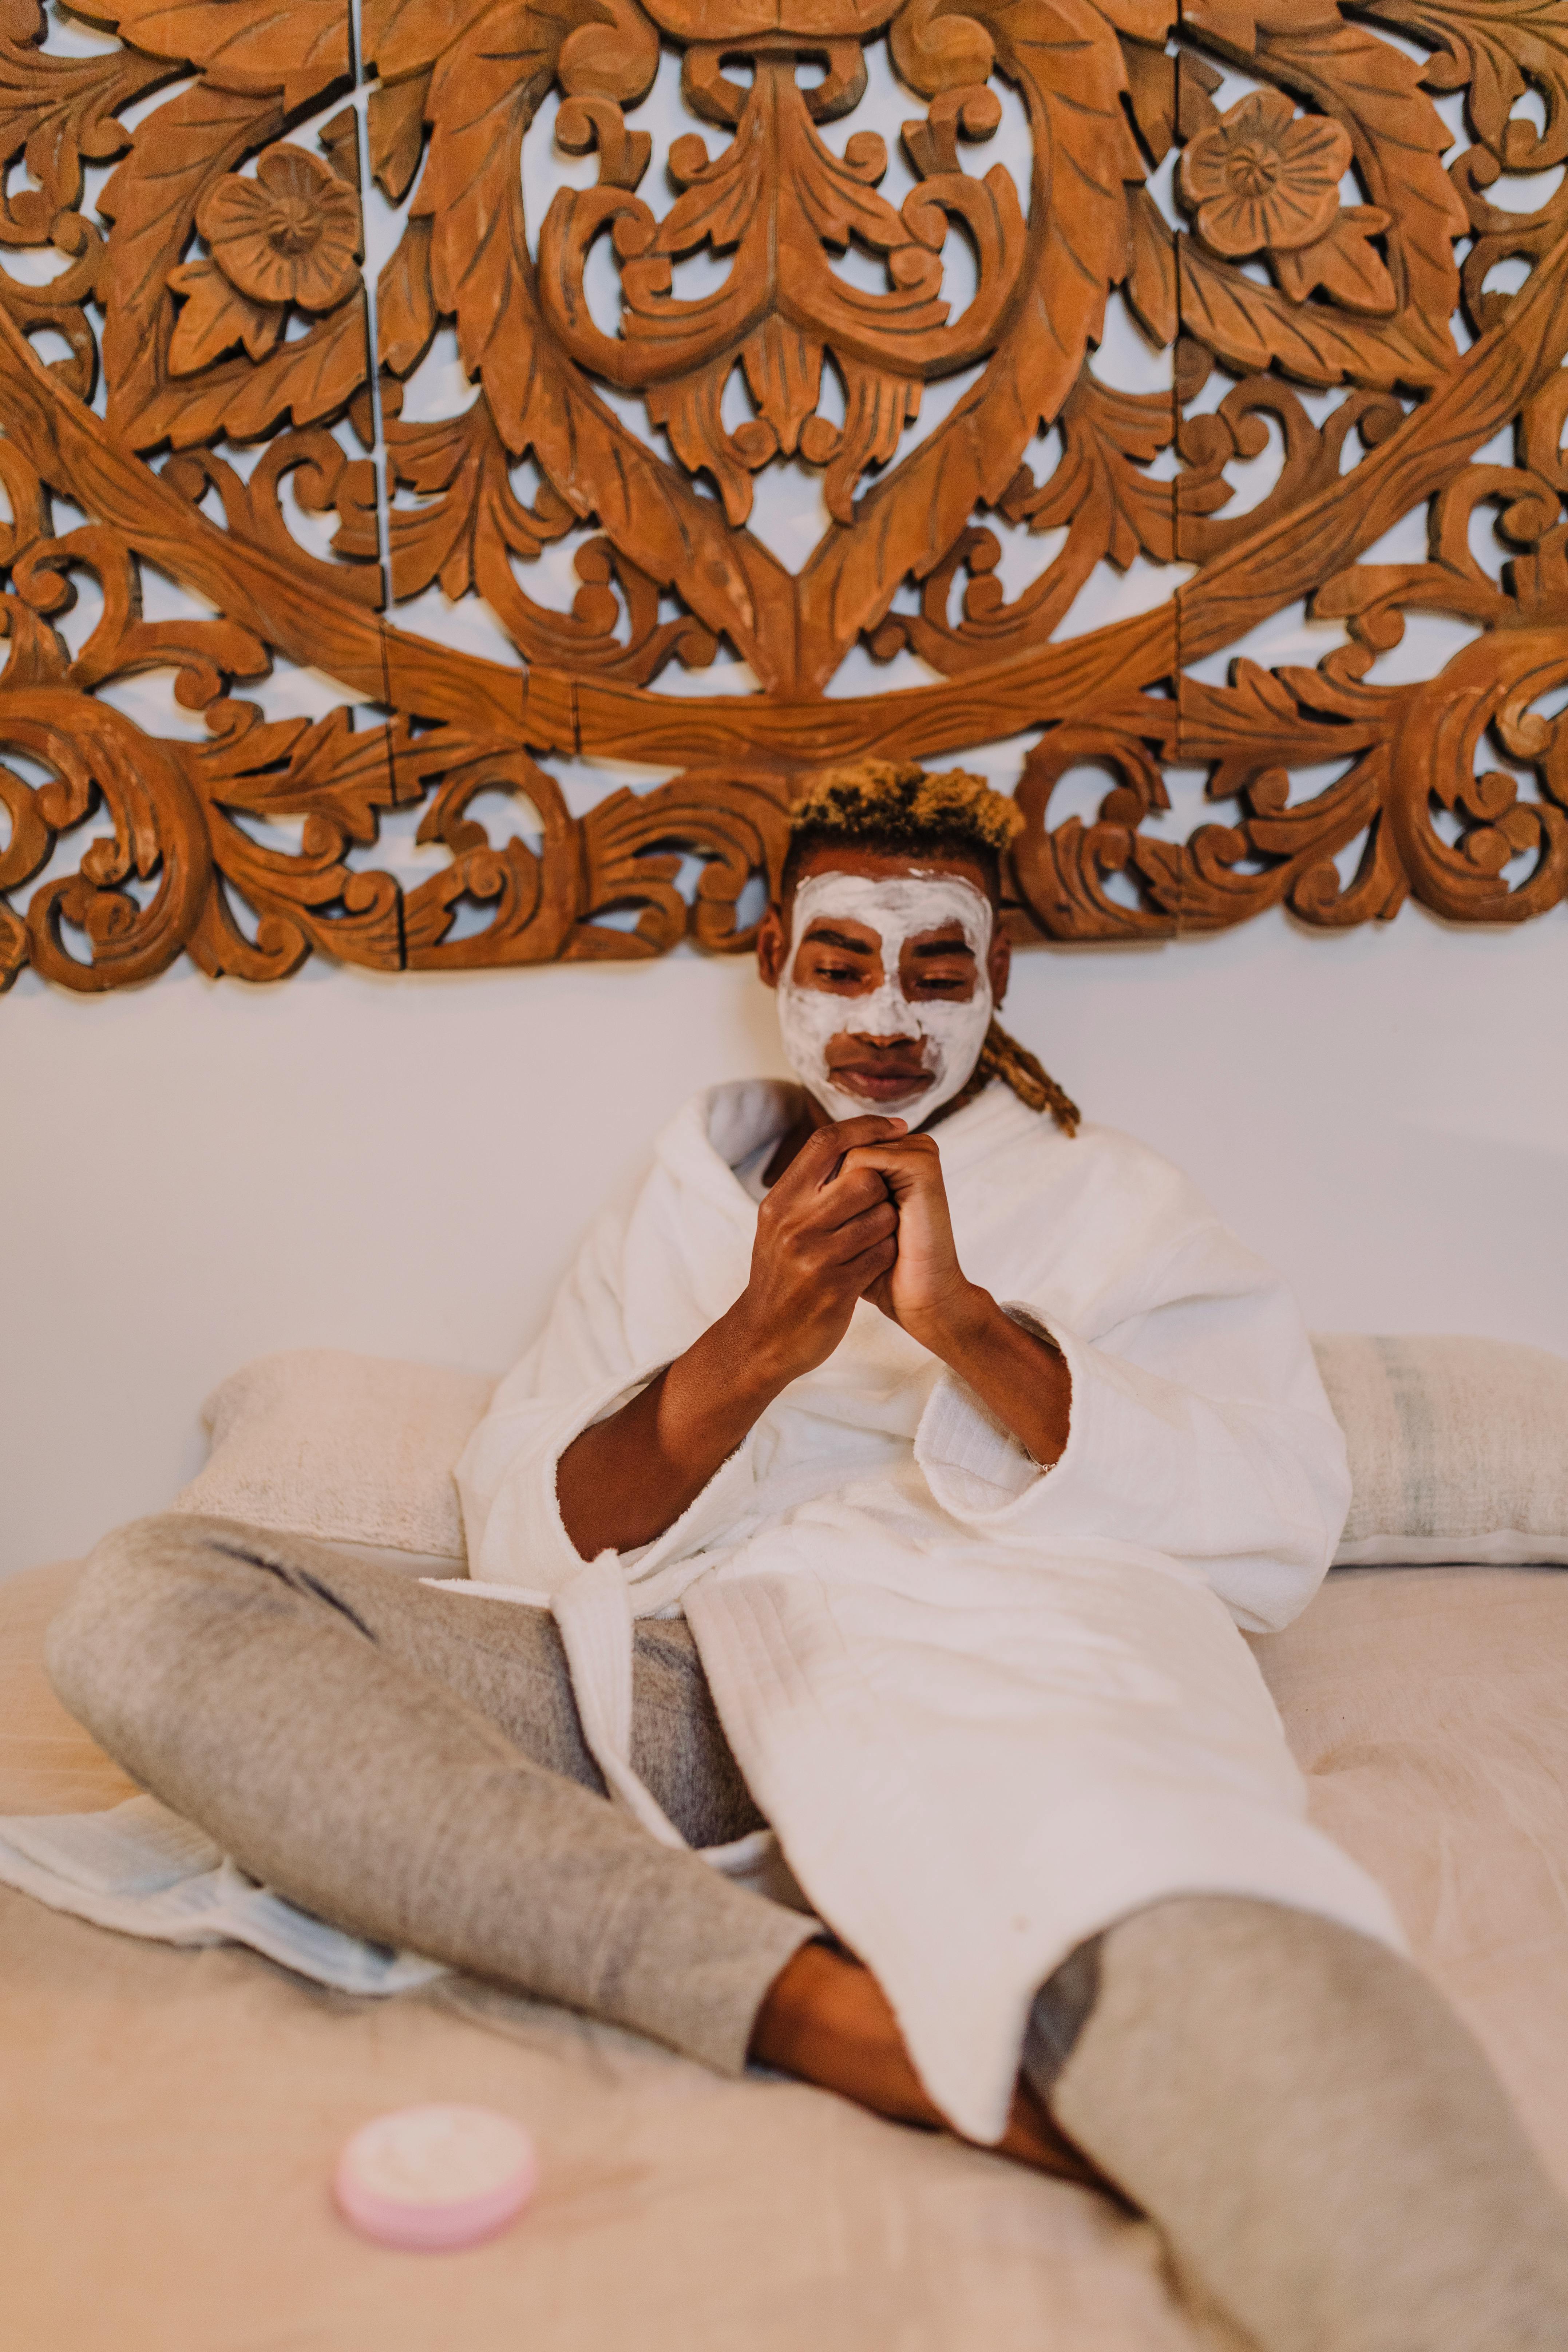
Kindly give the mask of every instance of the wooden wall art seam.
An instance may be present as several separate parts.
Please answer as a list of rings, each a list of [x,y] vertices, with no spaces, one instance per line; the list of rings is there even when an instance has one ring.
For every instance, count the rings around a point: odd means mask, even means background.
[[[1518,922],[1554,907],[1568,882],[1568,0],[0,0],[0,467],[5,666],[0,686],[0,987],[25,967],[77,991],[147,980],[186,951],[206,973],[282,979],[313,950],[377,968],[443,969],[740,948],[796,780],[824,761],[879,751],[940,762],[1029,730],[1009,917],[1016,939],[1112,942],[1224,929],[1278,904],[1328,929],[1393,916],[1408,895],[1453,922]],[[763,470],[788,464],[820,475],[824,536],[795,573],[748,526]],[[1224,686],[1193,669],[1301,598],[1343,638],[1313,669],[1234,660]],[[1090,575],[1140,559],[1181,572],[1156,610],[1063,635]],[[1113,289],[1171,366],[1170,393],[1116,390],[1092,365]],[[430,589],[484,602],[516,658],[488,660],[398,618]],[[1384,685],[1371,674],[1415,613],[1452,616],[1470,634],[1429,681]],[[324,719],[268,718],[253,694],[277,656],[328,673],[348,701]],[[671,781],[573,813],[551,758],[663,764]],[[433,421],[401,414],[406,380],[452,331],[472,404]],[[531,236],[524,215],[523,142],[548,99],[564,172]],[[155,738],[104,690],[145,670],[173,673],[185,730]],[[696,119],[657,169],[637,110],[673,76]],[[372,182],[401,221],[396,247],[367,285],[363,209]],[[1285,454],[1275,487],[1244,513],[1226,469],[1261,454],[1274,426]],[[853,695],[831,690],[855,648],[929,682]],[[1211,818],[1178,838],[1165,776],[1204,769]],[[416,810],[419,871],[377,866],[378,828]],[[1425,514],[1424,561],[1362,561],[1401,519]],[[1004,116],[1028,124],[1027,173],[985,158]],[[1533,213],[1494,202],[1501,174],[1556,174]],[[1052,813],[1061,778],[1101,774],[1097,814]],[[1448,164],[1442,93],[1462,92],[1467,143]],[[1003,541],[1037,550],[1026,586],[1004,585]],[[921,396],[956,375],[963,389],[921,436]],[[868,58],[902,109],[868,102]],[[882,194],[895,140],[910,192]],[[546,591],[574,550],[575,590]]]

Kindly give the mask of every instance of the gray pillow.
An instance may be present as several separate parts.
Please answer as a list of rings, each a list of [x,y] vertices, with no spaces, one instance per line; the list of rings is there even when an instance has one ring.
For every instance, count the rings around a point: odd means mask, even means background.
[[[1458,1562],[1489,1564],[1568,1563],[1568,1360],[1534,1347],[1476,1338],[1321,1335],[1312,1341],[1330,1403],[1346,1433],[1353,1488],[1350,1513],[1335,1566]]]

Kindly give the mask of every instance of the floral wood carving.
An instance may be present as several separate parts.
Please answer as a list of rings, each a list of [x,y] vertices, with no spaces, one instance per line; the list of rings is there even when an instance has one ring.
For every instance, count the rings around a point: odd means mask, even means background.
[[[805,769],[870,750],[936,758],[1024,734],[1010,921],[1017,937],[1111,940],[1221,929],[1278,904],[1326,929],[1392,916],[1408,896],[1461,922],[1533,918],[1568,892],[1568,0],[365,0],[357,41],[346,0],[0,0],[0,467],[5,667],[0,677],[0,986],[24,967],[81,991],[151,978],[185,951],[207,972],[282,978],[313,950],[393,970],[742,947],[747,880],[776,868],[783,809]],[[756,527],[759,480],[785,465],[820,478],[822,537],[791,571]],[[1313,668],[1212,661],[1299,599],[1342,640]],[[1069,625],[1100,567],[1175,566],[1165,602],[1095,628]],[[1121,389],[1095,363],[1112,299],[1173,365],[1169,394]],[[1415,613],[1445,615],[1463,641],[1431,679],[1387,685],[1374,672]],[[671,781],[572,810],[557,761],[662,765]],[[343,705],[317,719],[268,714],[279,663],[324,673]],[[658,169],[641,110],[674,74],[692,119]],[[446,415],[409,397],[447,335],[471,392]],[[182,731],[152,733],[121,705],[141,673],[171,679]],[[1180,839],[1166,817],[1170,770],[1203,768],[1213,816]],[[523,184],[551,105],[559,164],[542,219],[526,218]],[[483,658],[430,613],[482,605],[512,655]],[[1278,440],[1274,486],[1245,511],[1232,473]],[[1384,562],[1376,543],[1407,517],[1425,518],[1426,556]],[[1101,778],[1093,814],[1052,813],[1064,777]],[[1502,177],[1555,173],[1533,212],[1500,204]],[[850,658],[891,666],[884,691],[839,692]],[[412,866],[380,866],[389,823],[417,827]],[[1458,91],[1468,130],[1455,155],[1434,100]]]

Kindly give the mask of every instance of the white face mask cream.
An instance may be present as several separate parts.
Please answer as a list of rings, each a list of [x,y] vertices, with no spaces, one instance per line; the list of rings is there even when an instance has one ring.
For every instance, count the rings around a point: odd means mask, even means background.
[[[973,1070],[993,1014],[993,997],[986,961],[994,922],[991,903],[977,887],[951,874],[877,880],[847,873],[830,872],[808,877],[796,891],[787,961],[776,992],[785,1055],[799,1080],[836,1120],[874,1114],[901,1117],[918,1125],[962,1088]],[[844,1034],[879,1039],[917,1038],[930,1083],[898,1099],[874,1101],[837,1086],[828,1073],[826,1050],[831,1038]],[[883,975],[876,989],[851,997],[799,984],[795,977],[799,950],[813,924],[845,918],[877,935]],[[901,963],[905,943],[956,922],[974,957],[975,984],[969,1001],[910,999],[904,994]]]

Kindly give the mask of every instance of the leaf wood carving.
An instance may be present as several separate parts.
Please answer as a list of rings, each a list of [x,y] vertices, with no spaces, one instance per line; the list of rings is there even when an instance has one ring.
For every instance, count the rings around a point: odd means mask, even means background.
[[[1497,179],[1568,156],[1568,0],[366,0],[368,170],[405,221],[377,287],[379,385],[370,379],[354,110],[308,133],[354,78],[346,0],[131,0],[98,10],[121,45],[88,58],[53,53],[36,0],[11,0],[0,27],[0,146],[28,171],[0,196],[0,470],[9,504],[0,597],[0,986],[23,967],[89,992],[152,977],[184,950],[210,971],[279,979],[316,950],[394,970],[738,948],[747,877],[775,874],[793,782],[816,763],[871,751],[936,759],[1032,728],[1007,918],[1015,936],[1105,940],[1224,927],[1276,904],[1330,929],[1392,915],[1409,895],[1457,921],[1527,920],[1568,893],[1568,189],[1521,215],[1493,201]],[[1189,667],[1300,597],[1346,634],[1316,670],[1237,667],[1229,685],[1198,684]],[[793,573],[751,528],[757,480],[784,462],[820,474],[824,534]],[[246,696],[275,656],[326,672],[387,719],[269,722]],[[1175,348],[1172,395],[1121,392],[1096,358],[1117,288],[1151,341]],[[1462,620],[1475,636],[1427,685],[1382,687],[1374,665],[1423,610]],[[1155,610],[1070,635],[1100,566],[1189,568]],[[481,596],[518,658],[489,661],[399,624],[400,606]],[[148,669],[167,675],[208,740],[155,740],[100,697],[104,685]],[[552,89],[558,142],[597,173],[524,219],[522,148]],[[660,764],[674,780],[571,814],[552,757]],[[447,322],[476,394],[463,414],[426,421],[402,399]],[[635,115],[664,56],[678,55],[695,131],[670,148],[668,182]],[[1165,761],[1206,763],[1215,817],[1181,842],[1160,828]],[[383,819],[407,808],[438,867],[411,885],[375,866]],[[828,691],[858,644],[881,662],[918,656],[929,682],[852,696]],[[907,95],[898,120],[868,121],[866,50],[881,39]],[[1274,487],[1244,514],[1228,469],[1265,450],[1273,427],[1285,453]],[[1088,766],[1106,778],[1096,819],[1051,818],[1058,780]],[[1361,561],[1395,521],[1426,509],[1426,562]],[[212,618],[146,619],[143,586],[160,574],[197,596]],[[1473,141],[1451,165],[1429,91],[1463,89]],[[986,158],[1009,104],[1030,136],[1028,173]],[[720,647],[752,665],[757,692],[701,691]],[[1141,183],[1177,148],[1175,212]],[[881,187],[895,142],[916,176],[899,205]],[[521,825],[497,843],[479,818],[500,794]],[[5,266],[29,247],[57,257],[35,284]],[[119,159],[92,217],[81,167]],[[1252,93],[1222,110],[1219,67],[1241,66]],[[586,289],[608,258],[619,326]],[[1352,387],[1326,416],[1293,388]],[[1476,460],[1511,419],[1514,463]],[[956,372],[964,388],[929,431],[929,404]],[[954,300],[957,242],[969,244],[973,292]],[[89,587],[102,609],[85,637],[71,617]],[[50,366],[29,340],[49,330],[68,355]],[[1331,776],[1298,797],[1293,769]]]

